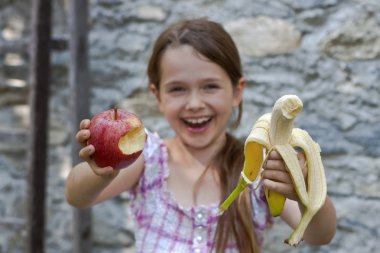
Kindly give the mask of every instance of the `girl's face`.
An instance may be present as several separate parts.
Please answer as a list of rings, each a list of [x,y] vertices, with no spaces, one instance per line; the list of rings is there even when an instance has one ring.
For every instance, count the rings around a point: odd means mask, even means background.
[[[225,133],[233,108],[239,105],[242,98],[242,93],[245,83],[244,79],[241,79],[234,90],[230,79],[225,71],[218,65],[210,61],[201,55],[189,45],[181,45],[181,46],[167,49],[162,57],[160,65],[161,69],[161,74],[160,87],[159,92],[154,85],[150,85],[151,91],[156,95],[159,110],[162,112],[177,135],[186,146],[197,149],[205,148],[216,143],[223,143],[225,138]]]

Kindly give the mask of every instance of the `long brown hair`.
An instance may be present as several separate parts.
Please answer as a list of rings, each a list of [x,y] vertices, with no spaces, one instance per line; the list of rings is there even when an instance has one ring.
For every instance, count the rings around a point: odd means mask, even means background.
[[[148,64],[147,72],[150,84],[154,84],[159,91],[161,74],[160,63],[162,56],[167,48],[180,46],[185,44],[191,46],[202,55],[220,66],[228,74],[234,89],[242,77],[242,68],[239,53],[233,40],[220,24],[206,19],[193,19],[178,22],[170,26],[159,35],[154,45],[152,54]],[[252,252],[256,253],[260,251],[257,241],[254,227],[252,219],[252,209],[251,200],[247,191],[242,196],[238,205],[235,201],[230,207],[219,219],[215,236],[214,247],[217,252],[224,252],[227,244],[232,235],[236,241],[240,252]],[[217,172],[220,183],[221,198],[224,200],[237,184],[244,161],[244,146],[240,141],[231,135],[227,133],[225,145],[222,148],[215,156],[209,167],[213,167],[218,168]],[[239,125],[242,113],[242,103],[239,103],[237,119],[234,124],[235,127]]]

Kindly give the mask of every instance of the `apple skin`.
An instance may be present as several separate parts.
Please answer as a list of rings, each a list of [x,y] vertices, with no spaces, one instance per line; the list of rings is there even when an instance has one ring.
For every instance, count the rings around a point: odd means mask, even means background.
[[[87,144],[92,144],[95,148],[95,152],[92,157],[97,165],[97,166],[102,167],[112,166],[115,169],[120,169],[128,167],[131,164],[139,157],[143,150],[146,139],[146,135],[143,123],[141,121],[135,114],[118,109],[110,109],[94,116],[91,120],[89,129],[90,131],[90,137]],[[119,140],[134,131],[140,131],[140,135],[139,144],[139,148],[129,153],[124,153],[119,146]],[[124,145],[129,144],[128,141],[124,141]]]

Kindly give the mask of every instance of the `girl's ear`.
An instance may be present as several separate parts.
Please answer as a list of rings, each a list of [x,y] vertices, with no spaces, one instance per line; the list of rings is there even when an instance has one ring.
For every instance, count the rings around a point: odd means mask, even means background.
[[[238,82],[238,83],[234,89],[234,95],[233,102],[233,106],[237,106],[241,103],[243,96],[243,91],[246,85],[246,81],[244,77],[241,77]]]
[[[151,84],[150,83],[149,88],[150,90],[155,97],[156,98],[157,108],[158,108],[160,112],[162,112],[161,105],[162,105],[161,102],[159,91],[156,86],[157,85]]]
[[[150,84],[149,87],[150,90],[155,97],[158,103],[159,102],[160,102],[159,92],[155,85],[154,84]]]

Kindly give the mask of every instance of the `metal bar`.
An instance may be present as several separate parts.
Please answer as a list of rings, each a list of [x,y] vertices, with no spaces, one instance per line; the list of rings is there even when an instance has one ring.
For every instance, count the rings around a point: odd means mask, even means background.
[[[89,81],[87,37],[87,32],[88,28],[87,21],[88,11],[87,0],[71,0],[69,3],[69,21],[70,39],[69,43],[70,55],[70,60],[69,79],[71,91],[73,119],[72,120],[72,154],[71,154],[73,166],[80,162],[78,155],[80,147],[75,140],[75,135],[78,129],[81,120],[89,117]],[[91,208],[82,210],[80,209],[74,209],[74,253],[90,253],[92,249],[91,226],[92,221],[91,212]]]
[[[45,209],[46,180],[47,168],[47,151],[48,135],[47,137],[49,91],[50,73],[51,10],[51,1],[47,0],[32,0],[32,37],[30,49],[30,86],[31,86],[29,99],[31,118],[29,138],[29,151],[28,155],[29,161],[28,196],[28,224],[27,228],[28,232],[27,249],[29,253],[44,253]]]
[[[16,40],[12,41],[0,40],[0,54],[7,53],[14,53],[27,54],[29,51],[29,44],[31,43],[31,39],[29,38],[23,38],[25,39]],[[50,44],[50,46],[51,50],[56,51],[62,51],[67,50],[68,46],[68,40],[65,38],[52,38]]]

